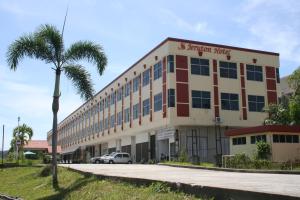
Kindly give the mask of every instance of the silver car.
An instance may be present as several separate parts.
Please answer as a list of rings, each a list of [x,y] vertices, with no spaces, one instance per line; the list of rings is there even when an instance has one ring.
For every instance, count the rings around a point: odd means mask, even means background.
[[[97,163],[95,164],[104,163],[105,156],[106,157],[110,155],[108,154],[104,154],[104,155],[96,157],[91,158],[90,161],[92,163]]]
[[[112,155],[106,156],[104,159],[104,163],[114,164],[115,163],[126,163],[131,164],[132,162],[130,155],[128,153],[118,152]]]

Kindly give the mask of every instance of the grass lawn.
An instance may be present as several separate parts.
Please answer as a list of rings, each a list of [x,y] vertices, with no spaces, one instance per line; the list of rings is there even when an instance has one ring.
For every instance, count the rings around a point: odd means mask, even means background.
[[[197,199],[196,197],[182,193],[172,191],[167,187],[159,183],[155,183],[150,186],[137,186],[127,183],[118,182],[109,180],[100,180],[93,176],[87,177],[83,175],[64,168],[59,168],[59,185],[60,189],[54,191],[51,186],[51,176],[44,177],[38,176],[42,169],[41,167],[16,167],[12,168],[0,169],[0,177],[1,182],[0,187],[0,193],[3,194],[20,197],[26,200],[41,199],[51,200],[62,199],[82,200],[95,199],[105,199],[109,200],[120,199],[143,199],[164,200],[171,199],[169,200],[178,199]]]
[[[170,161],[166,161],[162,163],[164,164],[168,164],[173,165],[171,164],[175,165],[188,166],[193,166],[208,167],[214,167],[216,166],[212,163],[202,162],[199,164],[194,164],[190,162],[184,162]]]

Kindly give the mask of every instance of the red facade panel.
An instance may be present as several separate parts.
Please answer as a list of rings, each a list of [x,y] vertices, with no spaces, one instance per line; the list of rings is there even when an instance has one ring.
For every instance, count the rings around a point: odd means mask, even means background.
[[[217,60],[213,60],[213,72],[217,72]]]
[[[189,104],[187,104],[177,103],[177,116],[184,117],[188,117],[189,115]]]
[[[187,69],[188,69],[188,63],[187,56],[177,55],[176,56],[176,68]]]
[[[246,94],[245,89],[242,89],[242,107],[246,107]]]
[[[217,86],[214,86],[214,105],[219,105],[219,101],[218,88]]]
[[[275,91],[268,91],[267,94],[268,100],[268,104],[277,104],[277,92]]]
[[[241,87],[244,88],[245,88],[245,77],[243,77],[245,76],[241,77]]]
[[[219,106],[214,106],[215,110],[215,117],[220,117],[219,108]]]
[[[240,75],[244,75],[244,63],[240,63]]]
[[[177,102],[180,103],[189,103],[189,97],[188,84],[184,83],[176,83],[176,91],[179,91],[177,92],[176,92]]]
[[[217,73],[214,73],[213,76],[213,83],[216,87],[218,84],[218,77]]]
[[[141,73],[139,76],[139,125],[141,125],[142,119],[142,113],[141,115],[142,111],[142,107],[141,92],[142,91],[141,88],[142,83],[141,80]]]
[[[275,78],[276,76],[276,74],[275,67],[267,66],[266,67],[266,78]]]
[[[272,90],[276,91],[276,80],[272,79],[268,79],[266,80],[267,82],[267,90]]]
[[[243,109],[243,120],[247,120],[247,108],[243,108],[242,111]]]
[[[186,70],[176,69],[176,81],[179,82],[188,82],[188,70]]]
[[[153,96],[152,91],[152,66],[150,66],[150,123],[152,120],[152,94]]]

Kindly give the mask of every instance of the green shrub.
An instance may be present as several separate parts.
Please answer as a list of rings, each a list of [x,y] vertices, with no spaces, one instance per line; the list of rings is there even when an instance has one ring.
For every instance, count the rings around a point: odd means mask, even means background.
[[[52,169],[50,165],[45,165],[47,166],[43,167],[39,174],[39,176],[44,177],[50,176],[52,171]]]
[[[178,161],[181,162],[188,162],[189,160],[188,155],[185,149],[182,149],[179,154]]]
[[[263,141],[258,141],[260,142],[256,142],[257,154],[257,159],[268,160],[270,157],[271,153],[271,149],[270,144],[267,143]]]
[[[229,157],[226,161],[226,166],[231,168],[235,168],[242,169],[249,168],[251,164],[251,159],[244,153],[240,154],[236,154],[235,156],[231,157]]]
[[[166,183],[159,182],[155,182],[151,184],[150,187],[151,190],[156,193],[165,193],[170,192],[171,189],[170,188]]]
[[[26,160],[26,165],[28,166],[32,166],[33,164],[32,160]]]
[[[251,162],[253,163],[253,167],[256,169],[268,169],[272,168],[272,163],[268,160],[259,159],[255,159]]]

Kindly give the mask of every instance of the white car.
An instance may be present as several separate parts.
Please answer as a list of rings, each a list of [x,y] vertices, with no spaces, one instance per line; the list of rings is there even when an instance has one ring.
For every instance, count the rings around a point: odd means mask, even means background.
[[[122,152],[119,152],[115,153],[104,158],[104,163],[114,164],[115,163],[125,163],[132,164],[132,161],[130,155],[127,153]]]
[[[91,158],[90,161],[92,163],[97,163],[95,164],[104,163],[105,156],[106,157],[110,155],[111,154],[104,154],[104,155],[96,157]]]

